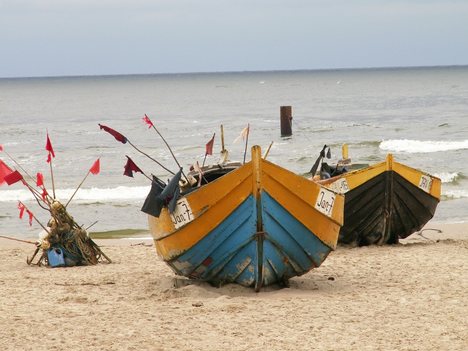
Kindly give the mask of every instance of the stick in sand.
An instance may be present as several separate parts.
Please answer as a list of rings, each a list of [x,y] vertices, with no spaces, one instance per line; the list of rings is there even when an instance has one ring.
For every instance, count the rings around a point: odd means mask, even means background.
[[[0,238],[2,238],[10,240],[22,242],[36,245],[37,243],[38,242],[34,242],[29,240],[24,240],[15,238],[2,235],[0,235]]]
[[[87,173],[72,195],[64,207],[66,208],[73,198],[82,185],[89,175],[90,173],[97,174],[99,173],[100,169],[100,158],[98,158],[93,165],[88,171]]]
[[[273,144],[273,141],[272,141],[266,151],[263,157],[263,159],[266,159]]]
[[[250,129],[250,125],[248,123],[247,128],[246,139],[245,143],[245,147],[243,160],[243,164],[245,164],[245,162],[247,150],[248,141]]]
[[[154,125],[147,115],[145,113],[145,117],[143,119],[148,125],[154,129],[161,138],[167,147],[175,161],[179,168],[180,169],[182,169],[182,168],[180,164],[174,154],[171,148],[165,139],[162,135]],[[183,171],[183,169],[182,172],[182,173],[187,182],[189,182],[188,179]]]

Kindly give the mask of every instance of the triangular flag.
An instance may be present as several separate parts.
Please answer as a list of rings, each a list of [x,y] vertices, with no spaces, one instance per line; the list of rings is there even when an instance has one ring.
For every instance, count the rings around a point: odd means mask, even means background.
[[[36,185],[39,187],[44,185],[43,180],[43,174],[39,172],[38,171],[37,176]]]
[[[127,158],[127,162],[124,167],[124,172],[123,174],[129,177],[133,177],[133,172],[139,172],[143,174],[143,172],[133,161],[130,157],[126,156]]]
[[[144,122],[148,125],[148,129],[149,128],[153,127],[153,124],[149,117],[145,114],[143,118],[142,118]]]
[[[246,126],[248,127],[246,127],[242,130],[240,134],[234,141],[234,143],[236,143],[242,138],[245,142],[245,140],[249,134],[249,125]]]
[[[100,172],[100,159],[98,158],[94,163],[90,169],[89,171],[93,174],[96,175]]]
[[[44,187],[41,195],[44,202],[46,201],[46,196],[47,198],[48,193],[45,188],[46,187]]]
[[[5,176],[4,179],[8,185],[11,185],[23,179],[22,175],[17,171],[17,170]]]
[[[207,155],[212,155],[213,153],[213,148],[215,136],[215,132],[210,140],[206,145],[205,157]]]
[[[1,160],[0,161],[0,185],[2,185],[5,181],[5,177],[13,172],[13,170],[9,167]]]
[[[47,133],[47,137],[45,149],[49,152],[48,154],[47,163],[50,163],[53,156],[55,159],[55,154],[53,148],[48,134]]]
[[[26,211],[29,216],[29,225],[32,226],[32,221],[34,217],[33,213],[27,209]]]
[[[20,201],[18,204],[18,208],[20,212],[19,213],[19,217],[21,220],[24,214],[25,208],[24,203],[23,205]]]

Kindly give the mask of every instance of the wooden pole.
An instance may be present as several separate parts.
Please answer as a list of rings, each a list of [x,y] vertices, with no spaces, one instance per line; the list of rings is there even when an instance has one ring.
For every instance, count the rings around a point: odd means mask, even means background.
[[[55,188],[54,178],[52,164],[52,157],[50,157],[50,161],[49,163],[50,167],[51,179],[53,191],[53,198],[56,199]]]
[[[272,141],[266,151],[264,157],[263,155],[263,159],[266,159],[273,144],[273,141]]]
[[[281,106],[280,108],[281,136],[284,137],[291,136],[292,134],[292,107],[290,106]]]
[[[68,201],[64,207],[66,208],[73,198],[82,185],[89,175],[90,173],[90,171],[88,171],[84,178],[78,186]]]
[[[248,124],[247,127],[247,132],[245,144],[245,147],[243,159],[243,164],[245,164],[247,150],[248,142],[250,131],[250,124]]]

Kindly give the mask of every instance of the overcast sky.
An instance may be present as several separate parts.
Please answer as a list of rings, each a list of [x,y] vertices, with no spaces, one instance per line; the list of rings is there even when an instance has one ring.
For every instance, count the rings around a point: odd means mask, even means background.
[[[0,0],[0,77],[123,74],[188,72],[316,69],[403,66],[468,65],[468,0],[286,0],[58,0]]]

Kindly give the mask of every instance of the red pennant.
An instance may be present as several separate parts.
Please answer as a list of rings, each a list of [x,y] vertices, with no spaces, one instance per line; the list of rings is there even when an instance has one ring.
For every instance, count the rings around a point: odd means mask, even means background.
[[[51,158],[54,157],[55,159],[55,154],[53,148],[48,134],[47,133],[47,137],[45,149],[49,152],[47,160],[47,163],[49,163],[51,162]]]
[[[20,212],[19,213],[19,217],[21,220],[24,214],[25,208],[24,203],[23,205],[20,201],[18,204],[18,208]]]
[[[123,174],[129,177],[133,177],[133,172],[139,172],[143,174],[143,172],[133,161],[130,157],[126,156],[127,158],[127,162],[124,167],[124,172]]]
[[[29,225],[32,226],[32,221],[34,217],[33,213],[31,211],[27,210],[26,211],[29,216]]]
[[[0,144],[0,152],[4,151],[3,150],[3,145]]]
[[[142,118],[144,122],[148,125],[148,129],[149,128],[153,127],[153,124],[149,117],[145,114],[143,118]]]
[[[5,177],[13,172],[13,170],[9,167],[1,160],[0,161],[0,185],[2,185],[5,181]]]
[[[4,179],[8,185],[11,185],[23,179],[22,175],[17,171],[17,170],[5,176]]]
[[[205,157],[207,155],[212,155],[213,153],[213,149],[215,134],[213,134],[213,136],[210,140],[206,145]]]
[[[38,171],[37,176],[36,184],[38,187],[43,186],[44,186],[43,178],[43,174],[39,172]]]
[[[127,138],[123,135],[115,130],[104,125],[98,124],[100,128],[112,135],[118,141],[124,144],[127,142]]]
[[[93,174],[96,175],[100,172],[100,159],[98,158],[94,163],[90,169],[89,171]]]
[[[48,194],[48,193],[45,188],[43,188],[42,193],[41,195],[44,202],[46,202],[46,198]]]

